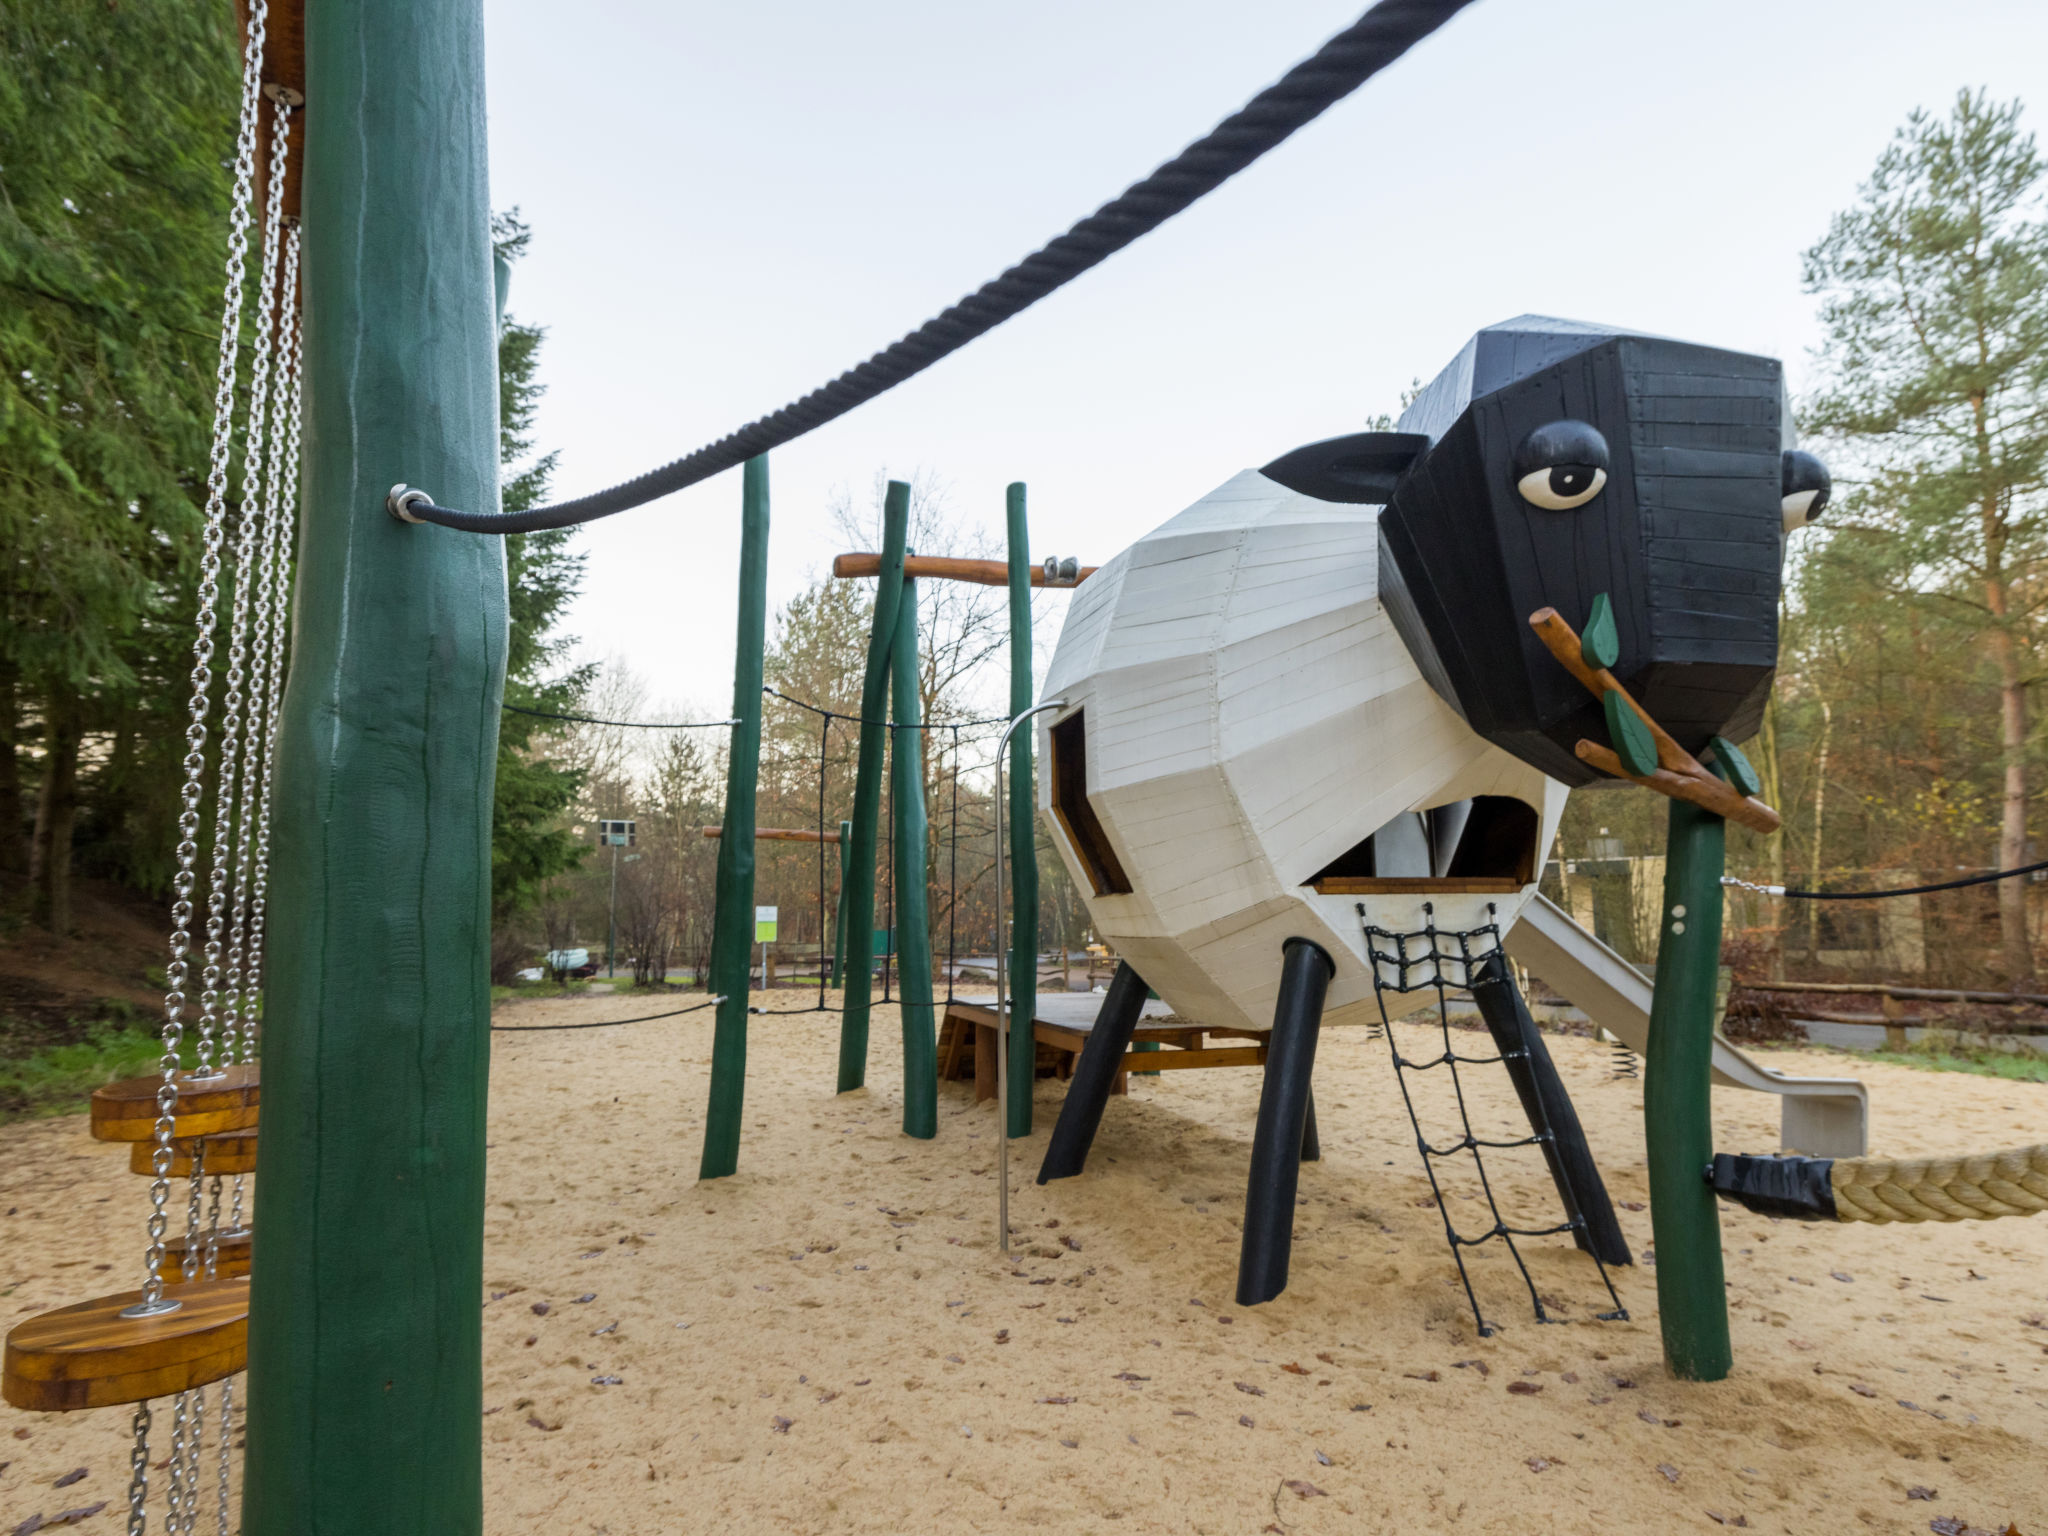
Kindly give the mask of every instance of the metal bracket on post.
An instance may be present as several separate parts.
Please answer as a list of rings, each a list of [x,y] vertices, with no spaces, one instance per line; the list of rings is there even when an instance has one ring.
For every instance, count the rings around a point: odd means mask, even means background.
[[[418,524],[424,521],[411,510],[414,506],[430,506],[435,503],[432,494],[399,482],[392,487],[386,498],[386,509],[393,518],[408,523]]]

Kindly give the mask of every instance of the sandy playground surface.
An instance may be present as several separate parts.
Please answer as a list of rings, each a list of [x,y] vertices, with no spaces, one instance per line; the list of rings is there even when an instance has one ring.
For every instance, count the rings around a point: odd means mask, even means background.
[[[587,1031],[496,1036],[486,1266],[484,1471],[489,1532],[648,1536],[684,1532],[1367,1532],[1960,1531],[2048,1532],[2048,1218],[1924,1227],[1809,1226],[1723,1213],[1737,1369],[1718,1386],[1678,1384],[1661,1366],[1652,1269],[1615,1275],[1632,1322],[1595,1321],[1606,1300],[1592,1262],[1555,1237],[1524,1245],[1536,1284],[1564,1325],[1540,1327],[1498,1242],[1472,1263],[1481,1303],[1503,1328],[1476,1337],[1382,1045],[1360,1028],[1326,1032],[1316,1066],[1324,1161],[1304,1168],[1290,1290],[1257,1310],[1231,1304],[1258,1074],[1247,1069],[1162,1074],[1111,1103],[1086,1176],[1041,1189],[1032,1182],[1064,1085],[1040,1083],[1037,1134],[1013,1147],[1015,1274],[995,1252],[994,1105],[973,1106],[970,1083],[944,1085],[936,1141],[901,1137],[896,1011],[877,1009],[868,1090],[835,1098],[836,1016],[755,1019],[741,1173],[711,1186],[695,1182],[711,1015]],[[127,1270],[144,1201],[124,1148],[91,1143],[80,1116],[0,1128],[0,1318],[8,1321],[109,1288],[108,1260]],[[1768,1053],[1791,1071],[1859,1071],[1871,1087],[1875,1149],[1900,1154],[1995,1148],[2048,1138],[2048,1086]],[[118,1528],[126,1412],[40,1416],[0,1413],[0,1536],[31,1515],[112,1500],[81,1532]],[[1550,1038],[1636,1251],[1650,1244],[1638,1083],[1612,1077],[1605,1048]],[[1491,1161],[1505,1211],[1532,1226],[1555,1218],[1540,1159],[1525,1149]],[[1775,1149],[1776,1099],[1718,1089],[1719,1145]],[[506,1025],[633,1016],[648,1004],[625,995],[505,1006]],[[1497,1066],[1466,1076],[1478,1134],[1516,1130],[1512,1090]],[[1471,1179],[1452,1178],[1450,1208],[1467,1231],[1485,1226]],[[1434,1140],[1456,1131],[1441,1097],[1421,1105]],[[82,1464],[88,1477],[57,1492],[52,1481]]]

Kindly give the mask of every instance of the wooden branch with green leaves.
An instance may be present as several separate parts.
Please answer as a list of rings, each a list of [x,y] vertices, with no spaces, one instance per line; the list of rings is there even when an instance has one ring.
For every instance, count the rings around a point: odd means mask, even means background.
[[[1575,746],[1576,755],[1596,768],[1670,797],[1685,800],[1758,832],[1775,833],[1782,826],[1780,814],[1755,796],[1760,785],[1753,767],[1733,744],[1715,736],[1708,749],[1725,776],[1718,775],[1681,746],[1629,695],[1608,670],[1618,655],[1611,611],[1604,593],[1596,598],[1584,641],[1553,608],[1543,608],[1530,616],[1529,623],[1551,654],[1604,705],[1612,748],[1582,739]]]

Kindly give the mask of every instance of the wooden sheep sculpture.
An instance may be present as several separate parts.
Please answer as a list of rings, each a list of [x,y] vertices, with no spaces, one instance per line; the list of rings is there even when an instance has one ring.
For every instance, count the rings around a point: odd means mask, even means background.
[[[1563,1089],[1496,950],[1534,890],[1569,789],[1605,781],[1574,745],[1610,739],[1604,711],[1530,629],[1541,608],[1612,637],[1611,676],[1689,753],[1754,733],[1774,674],[1784,536],[1819,513],[1828,491],[1820,461],[1797,450],[1779,361],[1533,315],[1480,331],[1407,409],[1395,430],[1320,442],[1238,475],[1104,565],[1075,595],[1045,686],[1066,708],[1043,717],[1041,809],[1098,930],[1124,961],[1064,1104],[1039,1181],[1079,1173],[1147,989],[1212,1028],[1271,1031],[1247,1204],[1238,1299],[1261,1302],[1282,1290],[1318,1027],[1380,1017],[1367,924],[1394,933],[1478,931],[1481,952],[1444,980],[1473,990],[1539,1130],[1548,1119],[1550,1166],[1582,1247],[1621,1264],[1629,1255]],[[1421,989],[1384,997],[1391,1014],[1434,998]],[[1381,963],[1383,985],[1410,982]]]

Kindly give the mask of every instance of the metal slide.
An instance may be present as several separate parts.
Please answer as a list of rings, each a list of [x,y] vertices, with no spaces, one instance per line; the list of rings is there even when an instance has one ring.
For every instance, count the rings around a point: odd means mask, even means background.
[[[1639,1053],[1647,1051],[1652,985],[1642,974],[1540,892],[1532,898],[1504,939],[1507,953],[1571,1001],[1593,1021]],[[1860,1157],[1867,1151],[1868,1099],[1866,1087],[1856,1078],[1792,1077],[1755,1062],[1716,1033],[1712,1061],[1713,1083],[1781,1095],[1781,1149],[1821,1157]]]

